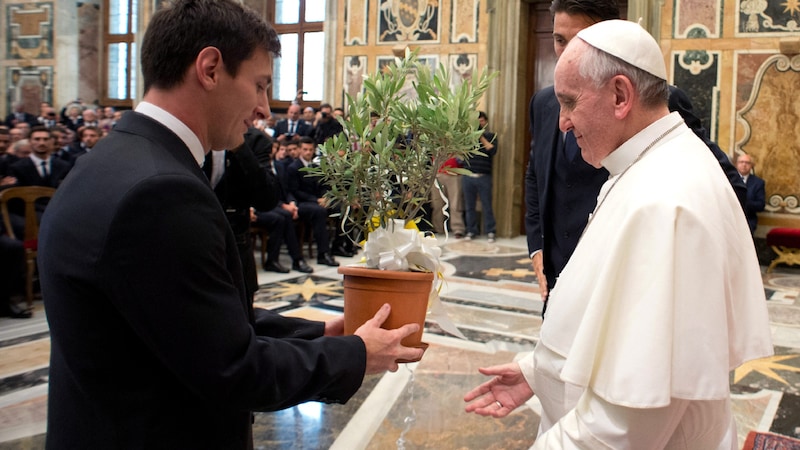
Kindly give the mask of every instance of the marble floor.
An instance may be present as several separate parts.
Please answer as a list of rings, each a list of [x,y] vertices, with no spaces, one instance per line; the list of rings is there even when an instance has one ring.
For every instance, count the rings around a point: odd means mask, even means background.
[[[421,362],[403,365],[397,372],[367,377],[358,393],[345,405],[304,404],[281,412],[257,414],[253,435],[256,449],[526,449],[533,443],[538,425],[540,408],[535,398],[502,420],[464,414],[462,397],[466,391],[483,381],[477,367],[510,361],[532,350],[539,335],[541,302],[526,252],[524,236],[490,243],[484,239],[449,241],[443,244],[446,272],[441,296],[449,317],[468,339],[461,339],[446,335],[434,320],[427,323],[423,340],[431,345]],[[764,277],[776,356],[750,363],[731,373],[732,397],[741,445],[750,430],[767,431],[800,438],[800,281],[800,269],[780,267]],[[43,449],[46,420],[49,333],[40,301],[33,320],[0,319],[0,449]],[[340,277],[335,268],[313,265],[316,271],[310,276],[296,272],[281,274],[260,272],[256,306],[276,310],[283,314],[322,320],[342,313]],[[338,258],[343,264],[357,262],[357,258]]]

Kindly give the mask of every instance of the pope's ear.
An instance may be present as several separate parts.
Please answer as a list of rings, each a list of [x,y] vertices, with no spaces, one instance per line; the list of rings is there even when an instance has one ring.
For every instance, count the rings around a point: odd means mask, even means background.
[[[215,47],[206,47],[199,52],[194,65],[194,70],[199,83],[206,89],[213,89],[219,81],[220,70],[224,70],[224,65],[220,51]]]
[[[609,82],[614,95],[614,104],[615,116],[619,119],[625,118],[633,106],[633,102],[637,96],[635,88],[631,82],[630,79],[622,75],[617,75]]]

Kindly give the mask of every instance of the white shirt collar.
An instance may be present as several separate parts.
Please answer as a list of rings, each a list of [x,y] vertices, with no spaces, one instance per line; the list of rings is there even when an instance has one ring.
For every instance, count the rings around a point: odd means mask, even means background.
[[[41,164],[41,162],[45,162],[49,164],[49,155],[47,159],[42,159],[32,153],[32,154],[29,155],[30,158],[38,168]]]
[[[632,137],[601,161],[602,166],[606,168],[612,177],[618,175],[628,167],[639,155],[643,151],[652,143],[654,139],[666,132],[677,123],[683,120],[677,112],[674,112],[656,121]]]
[[[205,152],[199,139],[195,133],[185,124],[172,114],[160,107],[148,102],[143,101],[138,104],[134,111],[149,117],[165,126],[177,135],[186,145],[197,162],[198,166],[202,166],[205,158]]]

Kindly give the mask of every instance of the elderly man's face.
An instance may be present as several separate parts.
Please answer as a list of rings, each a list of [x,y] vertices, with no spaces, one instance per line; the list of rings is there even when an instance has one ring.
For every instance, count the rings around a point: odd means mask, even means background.
[[[288,108],[287,113],[287,117],[289,120],[296,121],[299,119],[300,115],[300,106],[298,105],[293,104]]]
[[[737,159],[736,164],[737,170],[740,175],[744,176],[749,175],[753,166],[752,160],[750,156],[745,154],[741,154]]]
[[[589,47],[583,41],[575,40],[564,52],[556,65],[555,74],[555,93],[561,106],[559,125],[560,129],[565,132],[572,131],[581,150],[581,155],[586,162],[597,168],[601,167],[601,161],[618,146],[619,140],[614,135],[616,120],[614,114],[615,95],[608,82],[598,88],[588,79],[581,76],[579,72],[579,56]]]
[[[18,128],[13,128],[9,130],[9,138],[11,143],[13,143],[18,141],[22,139],[24,139],[24,132],[22,129]]]

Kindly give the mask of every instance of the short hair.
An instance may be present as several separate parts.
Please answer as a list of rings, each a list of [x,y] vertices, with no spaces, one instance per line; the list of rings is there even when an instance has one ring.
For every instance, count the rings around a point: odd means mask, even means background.
[[[170,89],[181,84],[187,69],[191,66],[202,49],[209,47],[216,47],[221,53],[226,71],[230,76],[235,77],[242,62],[251,57],[256,49],[260,48],[279,57],[281,45],[276,32],[256,12],[234,0],[177,0],[167,7],[156,12],[150,20],[142,42],[141,59],[145,94],[152,87]]]
[[[101,135],[101,131],[98,127],[94,126],[85,126],[80,129],[79,135],[79,139],[83,139],[84,135],[87,130],[91,130],[95,132],[100,136]]]
[[[322,103],[319,109],[321,110],[325,108],[327,108],[331,110],[332,111],[334,109],[331,104],[327,103]]]
[[[29,137],[33,135],[33,133],[40,132],[46,132],[52,139],[52,134],[51,129],[47,127],[42,125],[38,125],[33,127],[32,127],[29,133]]]
[[[620,10],[617,4],[616,0],[553,0],[549,9],[552,15],[563,12],[572,15],[584,15],[589,17],[598,22],[606,20],[620,19]]]
[[[590,80],[595,87],[599,87],[616,75],[626,76],[633,84],[644,106],[649,107],[660,105],[667,105],[669,94],[668,82],[628,63],[617,57],[602,51],[584,42],[585,49],[579,56],[578,68],[581,76]]]
[[[316,145],[316,141],[312,138],[308,136],[303,136],[299,138],[299,144],[309,144]]]
[[[488,121],[489,120],[487,114],[483,111],[479,111],[478,116],[479,119],[482,118]]]
[[[8,135],[9,133],[9,131],[8,127],[4,126],[0,126],[0,134],[4,135]]]
[[[29,139],[25,138],[26,139],[21,139],[13,143],[11,146],[12,153],[16,154],[17,150],[22,147],[31,146]]]

